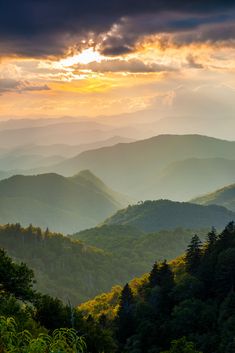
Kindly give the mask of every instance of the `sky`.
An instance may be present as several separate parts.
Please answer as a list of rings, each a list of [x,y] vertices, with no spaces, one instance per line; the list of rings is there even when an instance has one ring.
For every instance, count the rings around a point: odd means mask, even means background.
[[[167,118],[171,116],[188,117],[192,122],[196,119],[234,119],[235,107],[235,1],[190,0],[186,1],[166,0],[88,0],[84,1],[78,0],[2,0],[0,15],[0,119],[27,117],[42,117],[115,115],[151,109],[153,119]]]

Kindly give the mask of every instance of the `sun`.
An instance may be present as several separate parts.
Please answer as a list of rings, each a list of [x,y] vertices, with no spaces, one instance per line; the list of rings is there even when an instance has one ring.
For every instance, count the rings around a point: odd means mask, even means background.
[[[60,64],[64,67],[67,67],[72,66],[76,64],[88,64],[95,61],[98,62],[100,62],[103,58],[103,56],[101,54],[93,49],[93,48],[89,48],[82,51],[82,52],[76,55],[60,60]]]

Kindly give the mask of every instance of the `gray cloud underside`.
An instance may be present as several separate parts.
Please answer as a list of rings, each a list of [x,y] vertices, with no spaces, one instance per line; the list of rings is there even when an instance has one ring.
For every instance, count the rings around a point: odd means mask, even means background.
[[[92,62],[86,65],[81,65],[83,64],[77,65],[76,64],[75,69],[82,70],[91,70],[95,72],[105,73],[106,72],[112,72],[116,73],[120,72],[135,73],[152,73],[157,72],[174,71],[174,68],[165,65],[161,65],[153,63],[149,64],[146,64],[140,60],[135,59],[129,60],[113,59],[111,60],[104,60],[100,62]]]
[[[0,79],[0,95],[4,93],[11,92],[15,92],[20,93],[26,91],[46,91],[51,89],[45,84],[46,85],[33,85],[30,83],[26,81],[20,81],[13,79]]]

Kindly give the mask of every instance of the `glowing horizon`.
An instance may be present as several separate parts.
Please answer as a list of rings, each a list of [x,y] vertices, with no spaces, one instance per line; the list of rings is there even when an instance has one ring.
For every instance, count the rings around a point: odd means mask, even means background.
[[[93,9],[97,17],[96,22],[88,21],[94,14],[84,12],[86,23],[79,17],[75,22],[76,16],[71,12],[71,22],[64,24],[61,14],[54,9],[59,25],[46,23],[44,32],[32,22],[28,23],[36,33],[31,35],[16,24],[16,32],[11,33],[10,27],[3,28],[5,34],[1,36],[1,24],[0,34],[0,120],[9,116],[18,117],[50,116],[55,117],[64,115],[83,116],[114,115],[150,109],[156,110],[157,119],[173,115],[192,115],[203,106],[206,115],[222,116],[224,110],[226,115],[234,116],[235,83],[235,54],[234,7],[224,4],[223,9],[215,4],[213,11],[205,10],[199,6],[196,12],[193,4],[186,10],[181,6],[167,10],[158,7],[151,12],[148,11],[148,2],[135,13],[131,9],[125,10],[124,3],[120,2],[120,12],[108,21],[103,18],[98,9]],[[34,13],[35,19],[43,20],[43,15],[40,11]],[[129,16],[121,16],[126,10]],[[49,13],[53,9],[48,7]],[[104,14],[107,8],[103,8]]]

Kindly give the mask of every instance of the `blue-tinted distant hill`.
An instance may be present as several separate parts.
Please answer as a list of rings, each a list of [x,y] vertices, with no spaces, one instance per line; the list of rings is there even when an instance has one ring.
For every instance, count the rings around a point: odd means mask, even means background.
[[[0,181],[0,223],[9,223],[18,222],[24,225],[33,224],[44,228],[48,227],[53,230],[60,231],[67,233],[94,226],[108,216],[109,216],[128,203],[126,199],[106,186],[103,182],[90,172],[86,170],[72,177],[64,177],[54,173],[29,176],[17,175]]]
[[[106,183],[116,190],[129,195],[139,200],[166,198],[182,200],[187,200],[196,196],[200,189],[200,193],[212,191],[215,188],[221,187],[226,184],[234,182],[235,160],[235,142],[227,141],[205,136],[197,135],[160,135],[152,138],[130,143],[123,143],[112,146],[84,152],[76,156],[44,170],[45,171],[53,171],[68,176],[80,170],[88,169],[100,177]]]
[[[203,195],[192,200],[193,203],[204,205],[220,205],[225,207],[235,212],[235,184],[232,184],[208,194],[204,195]]]

